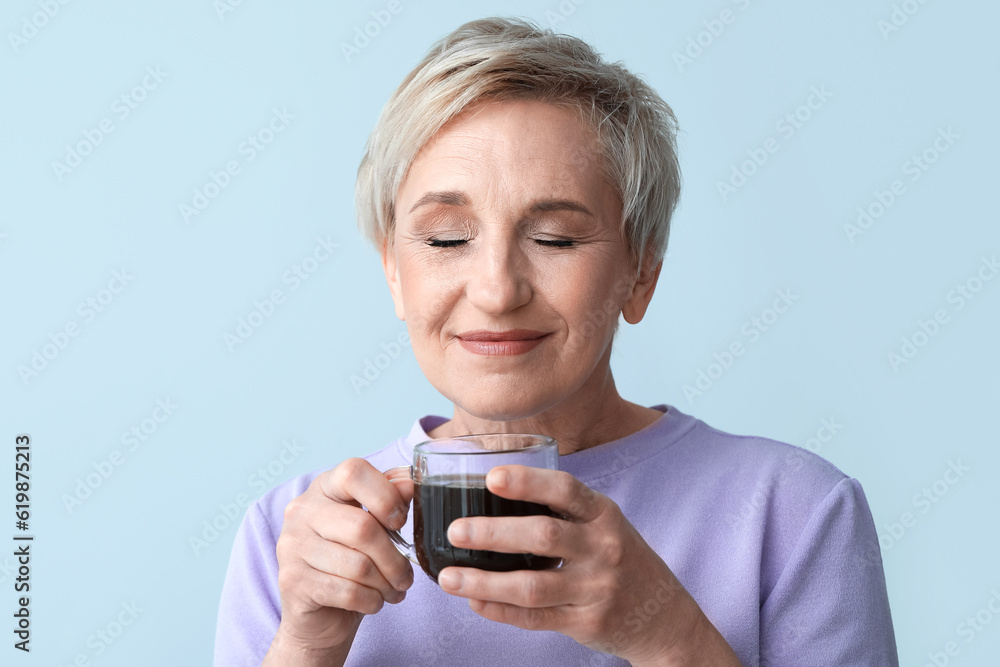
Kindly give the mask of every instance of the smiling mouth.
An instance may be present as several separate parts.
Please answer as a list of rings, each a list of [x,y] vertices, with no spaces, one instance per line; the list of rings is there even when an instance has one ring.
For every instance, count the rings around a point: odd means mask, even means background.
[[[481,330],[465,332],[457,336],[462,347],[473,354],[488,356],[514,356],[524,354],[538,346],[549,334],[544,332],[518,329],[505,331],[493,331]]]

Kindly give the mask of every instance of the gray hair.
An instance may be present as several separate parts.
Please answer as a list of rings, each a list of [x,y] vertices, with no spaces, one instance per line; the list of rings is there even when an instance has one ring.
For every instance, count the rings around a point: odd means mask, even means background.
[[[391,244],[397,192],[412,162],[423,146],[449,121],[475,102],[531,99],[576,108],[598,139],[602,173],[622,202],[622,233],[636,266],[650,255],[659,262],[665,254],[671,218],[680,196],[680,173],[676,147],[677,121],[671,109],[648,84],[618,63],[609,63],[581,39],[544,30],[523,19],[489,18],[468,22],[434,44],[421,62],[409,73],[386,104],[368,140],[358,171],[356,197],[359,229],[380,250]],[[583,166],[589,163],[589,156],[579,156]]]

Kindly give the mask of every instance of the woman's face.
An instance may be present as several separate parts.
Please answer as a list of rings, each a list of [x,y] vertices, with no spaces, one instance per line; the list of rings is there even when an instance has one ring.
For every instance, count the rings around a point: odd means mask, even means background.
[[[569,400],[595,397],[608,385],[610,348],[619,313],[632,323],[642,319],[659,271],[646,271],[638,284],[620,231],[621,203],[602,177],[594,135],[573,110],[536,101],[482,103],[447,124],[418,154],[397,194],[394,236],[382,259],[398,316],[407,322],[414,353],[429,382],[458,407],[477,418],[502,421],[528,418]]]

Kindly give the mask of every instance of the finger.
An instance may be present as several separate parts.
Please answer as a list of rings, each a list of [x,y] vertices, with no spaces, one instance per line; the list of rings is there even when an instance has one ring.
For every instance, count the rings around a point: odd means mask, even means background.
[[[367,461],[359,458],[352,458],[346,460],[332,470],[322,474],[314,480],[323,494],[338,503],[354,505],[362,505],[377,518],[381,524],[391,529],[400,529],[405,523],[409,498],[404,498],[400,491],[404,489],[393,484]]]
[[[386,602],[397,603],[402,600],[405,594],[390,584],[372,559],[367,554],[344,545],[330,542],[321,538],[317,533],[313,538],[299,548],[301,559],[315,570],[355,582],[361,585],[378,591]]]
[[[558,631],[566,627],[566,615],[565,608],[556,607],[536,608],[526,608],[498,602],[479,600],[470,600],[469,605],[472,611],[489,620],[522,628],[527,630],[544,631]]]
[[[373,614],[379,611],[385,603],[379,591],[362,585],[357,582],[316,570],[303,563],[293,568],[287,568],[279,574],[279,578],[295,579],[295,584],[283,583],[281,590],[293,590],[293,597],[304,598],[299,604],[305,603],[306,612],[315,607],[325,607],[348,610],[364,614]]]
[[[371,513],[360,508],[330,502],[328,509],[315,517],[312,523],[313,528],[317,535],[328,542],[345,546],[357,551],[371,559],[380,574],[397,590],[406,590],[413,582],[413,572],[409,561],[396,549],[382,525],[377,521]]]
[[[456,567],[444,568],[438,576],[439,586],[446,592],[458,597],[504,603],[526,608],[541,608],[567,604],[574,602],[574,591],[568,583],[568,578],[559,570],[521,570],[509,572],[489,572],[476,568]]]
[[[554,511],[581,522],[588,522],[597,518],[608,505],[607,497],[585,485],[567,472],[516,465],[504,465],[491,469],[486,478],[487,488],[492,492],[505,498],[528,501],[546,505]]]
[[[393,483],[407,505],[409,504],[413,497],[415,489],[414,483],[410,475],[411,466],[401,466],[387,470],[383,474],[389,481]]]
[[[517,554],[522,553],[563,558],[568,558],[579,555],[580,543],[580,526],[561,519],[539,515],[529,516],[499,517],[468,517],[454,520],[448,527],[447,537],[453,546],[470,549],[486,550]]]

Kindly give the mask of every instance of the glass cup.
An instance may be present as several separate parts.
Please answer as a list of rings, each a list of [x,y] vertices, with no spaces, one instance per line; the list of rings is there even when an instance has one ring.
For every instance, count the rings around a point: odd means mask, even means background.
[[[473,516],[521,516],[536,515],[559,516],[544,505],[499,497],[486,489],[486,474],[495,466],[515,464],[558,471],[558,447],[555,440],[546,436],[526,434],[481,434],[429,440],[414,447],[413,465],[394,468],[384,473],[391,482],[410,478],[414,484],[413,511],[414,543],[410,544],[396,531],[389,531],[390,537],[400,552],[423,569],[436,582],[440,571],[449,566],[474,567],[491,571],[536,570],[559,566],[560,558],[459,548],[452,546],[447,537],[447,529],[454,519]]]

